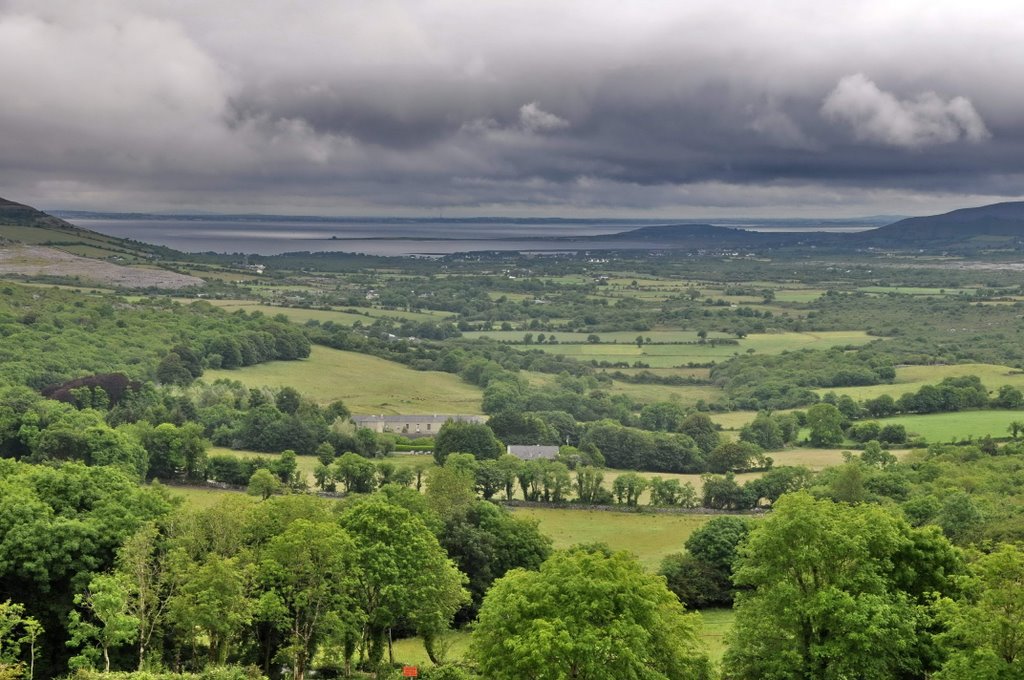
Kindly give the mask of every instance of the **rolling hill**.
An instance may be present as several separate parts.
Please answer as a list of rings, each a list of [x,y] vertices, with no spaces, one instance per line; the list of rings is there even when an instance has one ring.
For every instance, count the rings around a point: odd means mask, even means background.
[[[155,267],[154,263],[176,253],[170,249],[108,236],[76,226],[26,205],[0,198],[0,274],[40,280],[131,288],[152,287],[174,289],[203,285],[203,279]]]
[[[978,207],[959,209],[944,214],[907,218],[877,229],[851,235],[851,240],[862,244],[907,246],[931,249],[960,246],[991,247],[1019,245],[1024,239],[1024,202],[1005,202]]]

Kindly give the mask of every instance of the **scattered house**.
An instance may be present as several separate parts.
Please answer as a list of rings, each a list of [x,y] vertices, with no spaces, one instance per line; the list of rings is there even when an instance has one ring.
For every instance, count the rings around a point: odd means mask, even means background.
[[[555,459],[559,451],[559,446],[537,445],[509,445],[506,452],[522,460],[529,460],[546,459],[550,460]]]
[[[457,422],[482,423],[486,422],[486,417],[474,415],[371,415],[367,416],[352,416],[352,421],[359,427],[367,428],[379,433],[394,433],[413,437],[434,436],[444,423],[450,420]]]

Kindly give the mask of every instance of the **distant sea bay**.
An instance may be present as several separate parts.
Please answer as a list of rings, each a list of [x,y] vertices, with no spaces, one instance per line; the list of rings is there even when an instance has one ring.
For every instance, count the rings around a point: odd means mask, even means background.
[[[168,247],[185,252],[242,253],[268,255],[302,251],[315,252],[346,252],[385,256],[441,256],[454,253],[478,251],[527,251],[550,252],[601,248],[601,237],[652,225],[677,222],[646,220],[538,220],[481,221],[473,220],[332,220],[328,218],[238,218],[193,216],[181,217],[148,216],[144,218],[93,216],[55,212],[75,225],[104,234]],[[860,231],[877,225],[864,223],[795,226],[732,224],[721,224],[763,231]],[[616,241],[615,248],[629,248],[628,242]],[[555,237],[568,240],[550,241]]]

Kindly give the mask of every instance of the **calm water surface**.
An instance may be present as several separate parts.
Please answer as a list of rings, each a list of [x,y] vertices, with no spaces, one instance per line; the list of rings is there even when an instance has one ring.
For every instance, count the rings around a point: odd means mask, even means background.
[[[436,255],[485,250],[542,251],[597,249],[603,247],[628,248],[632,245],[625,241],[603,242],[600,237],[663,222],[647,221],[547,223],[507,222],[382,221],[276,220],[270,219],[248,220],[190,218],[121,219],[71,218],[73,224],[105,234],[169,247],[186,252],[247,253],[269,255],[300,251],[319,252],[349,252],[383,256]],[[865,227],[817,227],[815,231],[857,231]],[[584,239],[578,245],[570,241],[553,242],[544,240],[552,237]],[[758,230],[775,231],[778,227],[757,227]],[[786,231],[800,231],[789,227]]]

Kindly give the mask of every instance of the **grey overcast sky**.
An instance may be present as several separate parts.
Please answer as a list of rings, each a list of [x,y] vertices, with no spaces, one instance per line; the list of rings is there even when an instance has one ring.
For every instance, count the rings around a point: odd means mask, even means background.
[[[48,208],[115,210],[195,210],[350,215],[516,215],[676,217],[727,216],[842,216],[928,213],[1024,196],[1024,10],[1017,1],[673,0],[0,0],[0,196]]]

